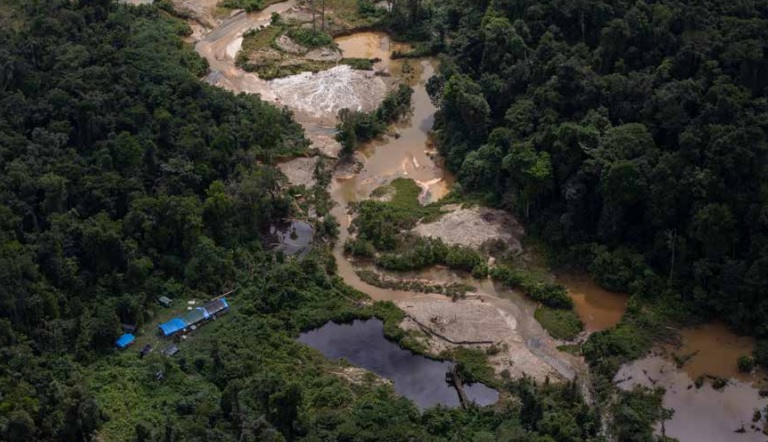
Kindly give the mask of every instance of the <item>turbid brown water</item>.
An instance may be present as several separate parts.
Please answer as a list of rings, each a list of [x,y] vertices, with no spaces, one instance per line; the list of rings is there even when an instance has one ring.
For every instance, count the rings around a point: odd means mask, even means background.
[[[737,361],[740,356],[750,356],[755,346],[754,338],[744,336],[739,336],[730,331],[723,322],[713,322],[704,325],[683,329],[680,334],[682,346],[674,351],[680,356],[692,355],[683,368],[690,377],[695,378],[701,375],[708,375],[734,379],[746,382],[750,382],[754,379],[752,375],[738,371]]]
[[[675,411],[671,420],[664,422],[664,428],[667,436],[675,437],[682,442],[720,442],[727,441],[764,442],[767,438],[762,433],[751,428],[754,410],[764,410],[768,400],[759,397],[756,388],[749,383],[732,379],[722,392],[713,389],[710,383],[706,383],[698,390],[694,385],[694,380],[686,371],[678,369],[670,360],[657,356],[651,356],[623,366],[617,376],[620,388],[630,388],[634,385],[642,385],[653,388],[662,387],[666,389],[663,401],[664,407]],[[755,424],[761,431],[766,419],[762,419]],[[745,433],[735,433],[742,428],[746,429]],[[722,361],[726,364],[733,361]],[[656,429],[661,431],[660,424]]]
[[[570,296],[573,301],[575,310],[584,323],[586,331],[591,332],[603,330],[618,324],[627,308],[628,295],[604,290],[585,274],[571,273],[561,273],[556,276],[557,282],[567,287]]]
[[[665,423],[666,435],[678,438],[681,442],[766,441],[766,436],[752,429],[752,418],[755,410],[764,411],[768,399],[760,398],[758,388],[754,383],[766,375],[761,372],[750,374],[740,373],[737,368],[737,360],[741,356],[750,354],[754,346],[753,338],[736,336],[721,322],[680,330],[681,345],[677,347],[668,346],[660,349],[653,355],[623,366],[616,378],[622,388],[629,388],[635,384],[665,388],[664,406],[675,410],[673,418]],[[708,380],[699,390],[693,385],[698,376],[715,376],[728,379],[728,385],[721,391],[714,390]],[[687,361],[680,369],[672,361],[672,353]],[[761,429],[766,422],[763,418],[757,425]],[[744,425],[745,433],[734,433]]]

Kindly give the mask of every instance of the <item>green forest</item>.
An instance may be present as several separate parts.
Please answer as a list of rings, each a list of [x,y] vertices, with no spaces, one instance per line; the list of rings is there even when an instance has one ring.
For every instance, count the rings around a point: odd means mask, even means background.
[[[768,0],[726,2],[681,0],[511,0],[394,2],[391,13],[376,11],[380,26],[417,45],[411,56],[435,55],[441,66],[427,87],[438,110],[434,128],[436,146],[459,180],[453,196],[478,199],[516,213],[532,235],[558,252],[559,262],[585,268],[604,288],[633,294],[627,317],[617,328],[593,334],[581,350],[593,369],[596,404],[584,400],[577,384],[482,378],[502,394],[497,406],[421,410],[372,376],[353,384],[336,375],[346,363],[328,360],[295,340],[299,333],[328,322],[377,317],[384,321],[387,338],[416,350],[410,335],[397,326],[404,314],[391,303],[364,303],[365,295],[347,286],[337,274],[331,248],[339,229],[329,214],[324,175],[312,192],[319,201],[314,249],[301,261],[270,250],[265,240],[270,226],[299,212],[295,196],[307,190],[291,188],[276,166],[279,160],[307,154],[310,144],[290,113],[250,95],[236,95],[200,81],[209,68],[184,39],[193,32],[167,5],[128,6],[112,0],[5,0],[0,5],[0,441],[496,441],[568,442],[604,440],[604,414],[611,413],[610,431],[616,440],[646,442],[668,439],[654,434],[653,423],[669,417],[659,390],[613,391],[611,380],[621,362],[642,356],[668,318],[683,322],[719,317],[739,332],[759,337],[757,361],[768,367],[768,169],[768,95]],[[206,299],[236,288],[230,313],[195,333],[174,359],[155,352],[143,358],[113,349],[123,323],[152,329],[170,313],[155,301],[161,295],[175,300]],[[431,216],[430,207],[401,207],[367,202],[357,207],[363,240],[347,244],[347,250],[363,256],[394,249],[396,221],[413,224],[418,216]],[[358,142],[378,136],[407,109],[412,90],[402,86],[374,113],[345,111],[337,135],[348,157]],[[489,272],[478,253],[424,239],[410,255],[386,254],[377,258],[381,267],[406,270],[441,263],[485,277]],[[552,308],[541,315],[567,315],[572,304],[561,286],[537,284],[511,269],[499,268],[489,276]],[[469,375],[486,372],[482,355],[457,362]]]
[[[436,124],[437,143],[450,168],[458,174],[463,192],[481,196],[520,215],[535,235],[572,258],[571,263],[586,269],[607,289],[628,292],[654,302],[660,301],[690,318],[720,317],[738,331],[768,339],[765,320],[768,315],[768,226],[766,222],[768,162],[766,88],[768,80],[768,2],[749,2],[496,0],[488,2],[449,2],[438,9],[425,11],[422,26],[439,32],[424,47],[443,55],[440,75],[430,80],[430,93],[440,109]]]
[[[109,1],[62,1],[6,2],[0,11],[0,107],[0,356],[0,439],[14,442],[40,440],[77,441],[211,441],[536,440],[597,440],[598,420],[594,410],[584,403],[573,385],[535,385],[526,379],[497,386],[507,395],[522,398],[497,408],[431,409],[422,413],[409,401],[371,380],[355,386],[332,374],[340,366],[295,341],[298,332],[334,320],[377,316],[385,320],[388,337],[400,342],[408,338],[396,326],[403,314],[387,303],[361,308],[352,301],[364,296],[340,282],[328,249],[320,245],[301,262],[264,249],[264,231],[271,223],[296,211],[274,161],[306,151],[308,144],[291,115],[250,96],[237,96],[200,82],[207,66],[181,39],[190,32],[186,25],[156,7],[129,7]],[[173,299],[207,298],[237,285],[232,313],[200,330],[173,360],[155,352],[140,360],[134,351],[118,352],[112,348],[122,323],[148,327],[164,314],[154,299],[162,294]],[[318,229],[320,242],[333,236],[334,228]]]

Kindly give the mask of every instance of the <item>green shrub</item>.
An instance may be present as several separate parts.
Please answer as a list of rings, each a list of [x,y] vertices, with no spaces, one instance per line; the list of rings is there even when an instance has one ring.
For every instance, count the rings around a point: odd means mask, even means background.
[[[286,34],[295,42],[309,48],[315,48],[329,45],[333,42],[333,38],[329,34],[324,31],[315,29],[299,27],[293,27]]]
[[[360,257],[364,257],[371,258],[375,256],[376,251],[374,246],[371,242],[364,239],[358,238],[348,239],[347,240],[344,245],[344,249],[345,253],[355,256]]]
[[[569,341],[575,339],[583,329],[583,323],[575,312],[571,310],[559,310],[546,307],[541,307],[536,310],[534,317],[551,336],[556,339]]]
[[[249,12],[256,11],[262,9],[263,0],[224,0],[219,4],[223,7],[233,9],[243,9]]]
[[[339,63],[348,65],[354,69],[359,70],[373,70],[374,61],[372,59],[364,58],[342,58]]]
[[[522,272],[502,266],[498,266],[491,271],[491,276],[494,280],[498,281],[508,288],[520,290],[534,300],[539,302],[548,307],[559,309],[572,309],[573,303],[568,294],[567,290],[563,285],[531,281],[530,277]]]
[[[738,368],[741,372],[748,373],[752,371],[755,365],[755,359],[750,356],[742,356],[738,358],[737,364]]]
[[[360,15],[367,18],[377,18],[382,17],[387,14],[387,10],[376,6],[373,1],[369,0],[357,0],[357,8]]]

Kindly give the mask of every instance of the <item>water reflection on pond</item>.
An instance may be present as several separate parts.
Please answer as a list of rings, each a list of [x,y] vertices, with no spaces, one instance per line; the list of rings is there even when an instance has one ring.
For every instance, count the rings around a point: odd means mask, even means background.
[[[299,336],[299,341],[318,350],[326,357],[332,359],[344,358],[354,365],[364,368],[393,381],[394,389],[397,393],[412,400],[422,409],[437,405],[456,407],[460,405],[456,390],[445,382],[445,374],[454,364],[444,361],[434,361],[401,348],[386,339],[383,333],[383,323],[379,320],[373,319],[364,321],[357,320],[349,324],[328,323],[320,328],[303,333]],[[494,404],[498,399],[498,392],[482,384],[465,385],[465,390],[469,399],[482,406]]]
[[[761,431],[765,422],[764,418],[753,424],[752,420],[755,410],[763,410],[768,403],[768,399],[760,398],[757,389],[749,383],[733,379],[729,383],[722,391],[715,390],[709,381],[698,388],[694,385],[694,380],[686,371],[678,369],[673,362],[659,356],[650,356],[623,366],[615,378],[619,388],[630,389],[637,384],[652,388],[662,387],[666,390],[663,400],[664,407],[675,410],[672,418],[664,423],[664,429],[667,436],[676,438],[682,442],[718,442],[725,441],[764,442],[767,438]],[[735,432],[744,428],[744,432]]]

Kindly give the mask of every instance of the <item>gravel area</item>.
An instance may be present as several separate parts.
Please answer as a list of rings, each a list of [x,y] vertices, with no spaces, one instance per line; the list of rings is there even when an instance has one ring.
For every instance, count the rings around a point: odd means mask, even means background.
[[[434,222],[417,225],[412,231],[421,236],[439,238],[448,244],[458,244],[478,248],[490,241],[501,240],[506,243],[511,251],[517,253],[522,250],[520,239],[524,232],[523,228],[514,217],[503,211],[484,208],[459,208],[444,215]]]

